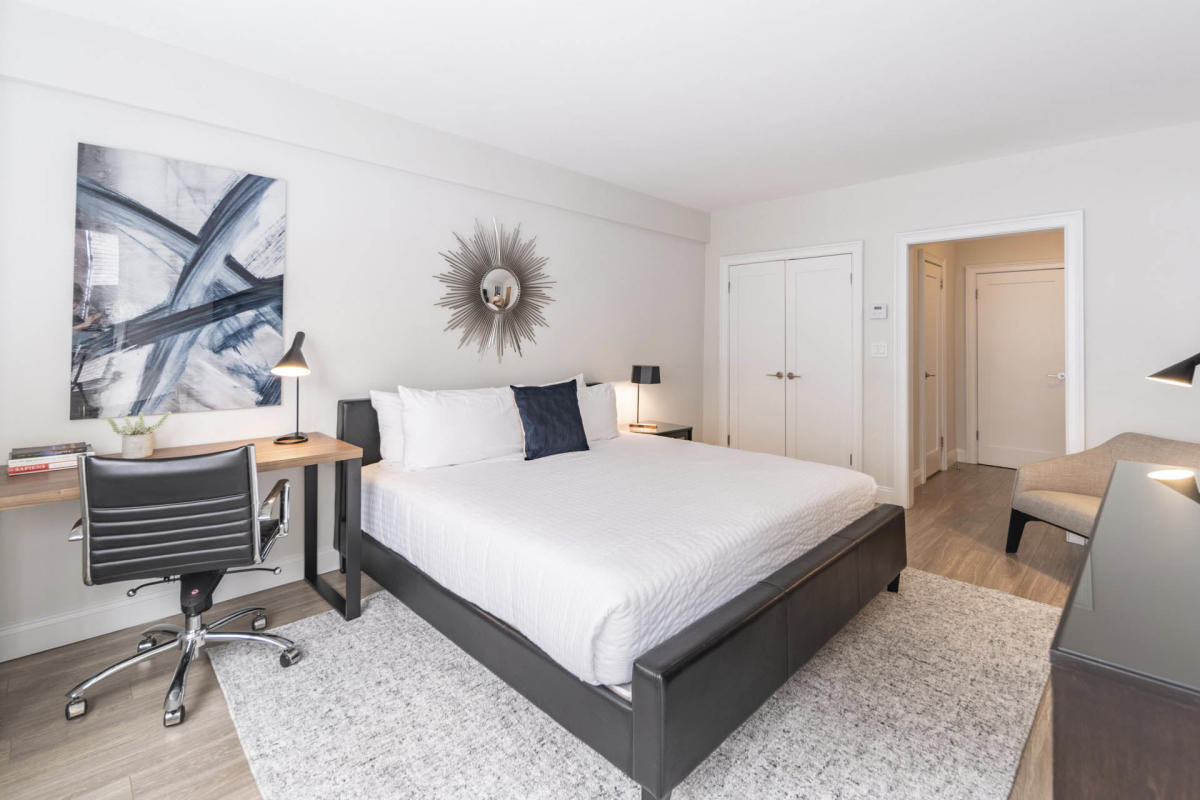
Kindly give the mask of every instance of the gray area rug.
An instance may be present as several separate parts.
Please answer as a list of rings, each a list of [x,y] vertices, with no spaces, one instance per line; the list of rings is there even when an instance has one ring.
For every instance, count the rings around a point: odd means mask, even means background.
[[[910,569],[904,572],[899,595],[881,594],[674,791],[673,798],[1006,798],[1048,671],[1047,651],[1060,611],[1053,607]],[[331,611],[277,629],[303,646],[305,660],[285,671],[265,649],[243,645],[214,646],[209,653],[259,789],[267,800],[310,798],[639,798],[638,786],[461,651],[385,591],[366,600],[362,617],[348,624]]]

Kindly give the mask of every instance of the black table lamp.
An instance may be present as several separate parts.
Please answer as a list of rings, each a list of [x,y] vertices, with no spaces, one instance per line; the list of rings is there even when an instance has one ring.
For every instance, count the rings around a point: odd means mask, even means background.
[[[296,444],[308,441],[307,435],[299,431],[299,377],[309,375],[311,371],[304,357],[301,348],[306,335],[302,332],[297,332],[290,348],[271,370],[272,374],[282,377],[296,377],[296,427],[295,432],[278,437],[274,441],[278,444]]]
[[[652,366],[634,365],[632,369],[632,374],[631,381],[638,385],[637,396],[637,404],[636,423],[640,425],[640,384],[659,384],[661,380],[660,370],[659,366]]]
[[[1148,379],[1180,386],[1192,386],[1195,369],[1200,363],[1200,353],[1199,353],[1148,376]]]

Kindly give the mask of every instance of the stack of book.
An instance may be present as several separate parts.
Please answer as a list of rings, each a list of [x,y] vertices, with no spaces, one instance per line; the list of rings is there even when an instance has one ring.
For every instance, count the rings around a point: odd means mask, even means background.
[[[73,468],[76,466],[78,456],[82,454],[94,454],[92,446],[83,442],[35,447],[18,448],[11,450],[7,466],[7,474],[10,476]]]
[[[655,422],[646,422],[644,423],[638,422],[628,424],[630,432],[649,433],[655,433],[658,429],[658,424]]]

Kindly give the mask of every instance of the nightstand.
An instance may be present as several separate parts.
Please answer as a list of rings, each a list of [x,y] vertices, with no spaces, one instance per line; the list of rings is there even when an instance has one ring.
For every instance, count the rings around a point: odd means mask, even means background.
[[[676,423],[657,421],[657,430],[653,431],[636,431],[632,430],[629,432],[661,436],[665,437],[691,441],[693,437],[693,427],[689,425],[684,425]]]

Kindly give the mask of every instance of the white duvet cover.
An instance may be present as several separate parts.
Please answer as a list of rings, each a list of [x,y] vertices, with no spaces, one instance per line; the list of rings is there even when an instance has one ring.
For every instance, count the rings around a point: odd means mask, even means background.
[[[399,464],[379,462],[363,469],[362,528],[448,589],[516,628],[577,677],[594,685],[630,682],[635,658],[826,539],[874,506],[875,483],[871,477],[843,468],[639,434],[622,434],[618,438],[590,443],[593,449],[525,462],[520,456],[417,472],[404,472]]]

